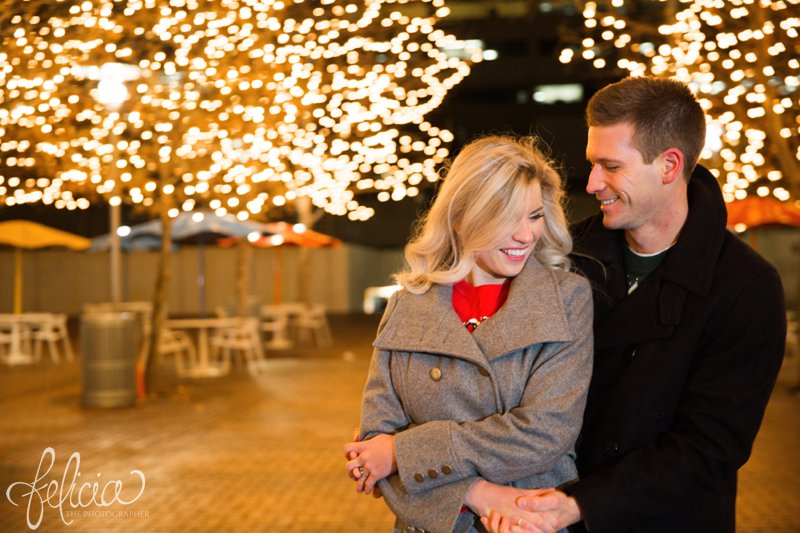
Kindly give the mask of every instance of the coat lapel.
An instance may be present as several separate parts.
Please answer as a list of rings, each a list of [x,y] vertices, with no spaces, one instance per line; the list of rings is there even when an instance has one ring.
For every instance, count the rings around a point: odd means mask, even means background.
[[[485,362],[485,357],[471,335],[461,323],[452,307],[452,286],[434,285],[424,294],[414,294],[403,291],[400,295],[396,305],[386,324],[373,343],[377,349],[396,351],[421,352],[459,357],[477,362]]]
[[[440,354],[474,361],[479,364],[534,344],[551,341],[566,341],[572,339],[556,275],[541,265],[534,258],[530,258],[522,272],[512,282],[507,301],[494,316],[480,324],[474,333],[470,333],[461,323],[452,307],[452,286],[435,285],[424,294],[418,295],[403,292],[385,326],[373,344],[378,349]]]
[[[492,360],[505,354],[543,343],[574,340],[574,336],[570,329],[556,273],[544,267],[534,258],[530,258],[522,272],[512,281],[507,301],[493,317],[483,322],[472,334],[488,360]]]
[[[668,337],[680,321],[684,303],[689,293],[703,296],[709,293],[716,263],[720,253],[726,216],[718,185],[705,168],[698,166],[690,179],[688,192],[689,214],[677,242],[666,256],[662,265],[642,282],[632,294],[627,295],[621,247],[625,245],[622,231],[609,231],[602,228],[598,218],[586,226],[588,232],[579,238],[587,238],[577,248],[591,272],[590,278],[600,285],[595,294],[596,311],[595,344],[597,348],[635,344],[640,342]],[[584,256],[594,258],[601,264],[601,268],[595,268]],[[710,205],[715,209],[691,209],[697,204]]]
[[[662,314],[661,306],[657,304],[663,295],[663,291],[659,291],[658,273],[653,272],[632,294],[624,296],[595,326],[595,344],[597,348],[635,344],[648,340],[668,337],[672,333],[675,322],[670,319],[667,323],[663,320],[664,314],[669,315],[682,308],[682,299],[679,295],[675,298],[665,302],[664,309],[667,313]],[[668,293],[673,294],[673,290]]]

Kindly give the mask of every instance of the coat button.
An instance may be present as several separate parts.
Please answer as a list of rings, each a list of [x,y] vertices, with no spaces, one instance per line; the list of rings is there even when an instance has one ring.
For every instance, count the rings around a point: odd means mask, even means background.
[[[452,468],[448,465],[443,465],[441,468],[442,473],[443,473],[446,475],[450,475],[452,472]]]
[[[490,375],[488,370],[487,369],[483,367],[479,367],[479,374],[482,376],[487,377]]]
[[[413,477],[418,483],[422,483],[424,481],[424,477],[423,474],[419,473],[415,473],[413,476]]]
[[[615,442],[607,442],[603,447],[603,455],[607,458],[613,458],[619,455],[619,445]]]
[[[430,479],[437,479],[438,477],[438,472],[434,469],[429,469],[428,471],[428,475]]]
[[[442,378],[442,373],[441,369],[438,368],[434,368],[430,370],[430,376],[433,381],[438,381]]]

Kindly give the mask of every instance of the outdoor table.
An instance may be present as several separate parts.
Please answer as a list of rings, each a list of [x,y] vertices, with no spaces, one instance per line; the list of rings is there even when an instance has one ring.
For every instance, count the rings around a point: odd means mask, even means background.
[[[271,349],[287,349],[293,347],[293,343],[288,336],[290,323],[295,323],[305,310],[305,304],[289,303],[287,304],[265,304],[260,306],[259,313],[261,320],[261,331],[271,336],[267,341],[267,346]]]
[[[300,326],[303,317],[308,311],[308,306],[302,302],[285,302],[287,303],[272,304],[264,307],[285,316],[288,322],[288,333],[294,340],[298,340]],[[262,311],[265,310],[262,306]]]
[[[208,330],[212,329],[229,327],[237,323],[237,318],[225,318],[213,317],[211,318],[190,318],[170,319],[166,320],[165,327],[172,329],[195,329],[197,333],[197,361],[189,361],[184,375],[190,377],[217,377],[227,374],[230,369],[230,361],[226,360],[220,361],[211,361]]]

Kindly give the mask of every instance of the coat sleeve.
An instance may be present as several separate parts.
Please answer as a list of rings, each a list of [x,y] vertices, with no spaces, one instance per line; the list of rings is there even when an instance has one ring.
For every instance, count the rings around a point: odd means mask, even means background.
[[[391,373],[391,365],[392,353],[389,351],[374,349],[362,399],[362,403],[360,427],[361,439],[367,439],[379,434],[392,434],[408,426],[409,422],[402,405],[394,382]],[[397,303],[398,294],[394,293],[389,301],[378,328],[378,334],[388,321]]]
[[[465,521],[475,517],[469,512],[467,516],[459,514],[468,490],[474,480],[463,480],[438,489],[425,491],[410,495],[397,474],[393,474],[379,481],[378,485],[387,504],[400,521],[421,530],[438,532],[453,531],[457,521]],[[381,433],[396,434],[409,426],[409,420],[404,413],[403,407],[394,388],[391,372],[392,352],[376,349],[373,354],[362,403],[361,435],[364,440]]]
[[[471,530],[477,517],[469,511],[461,513],[461,509],[468,490],[478,478],[467,478],[460,481],[412,495],[407,492],[397,474],[392,475],[379,481],[378,485],[387,503],[399,520],[402,527],[398,531],[424,531],[438,533],[458,533]]]
[[[502,484],[551,471],[559,461],[564,461],[572,451],[581,426],[591,372],[593,347],[591,292],[587,281],[581,278],[573,291],[565,297],[565,307],[569,324],[574,333],[572,341],[548,344],[541,352],[529,376],[519,405],[504,413],[499,413],[482,419],[460,423],[445,420],[426,422],[395,434],[395,446],[398,469],[403,485],[410,494],[420,494],[434,488],[476,476]],[[431,469],[440,469],[446,464],[452,472],[432,478],[424,474]],[[420,453],[420,443],[424,443],[424,453]]]
[[[746,285],[722,318],[705,334],[708,340],[699,347],[687,376],[677,410],[669,430],[653,441],[625,454],[616,462],[583,478],[567,490],[578,502],[588,529],[594,533],[625,531],[635,524],[665,516],[680,506],[692,505],[692,497],[713,491],[720,480],[729,480],[748,458],[779,369],[785,345],[785,314],[780,279],[773,269],[763,271]]]
[[[405,489],[397,473],[379,481],[378,485],[386,502],[399,520],[420,530],[439,532],[443,531],[466,530],[474,517],[471,513],[459,514],[467,492],[476,479],[466,479],[450,485],[442,490],[433,490],[411,496]],[[405,413],[397,391],[403,384],[394,382],[391,371],[392,352],[375,349],[373,354],[363,396],[360,429],[361,439],[367,439],[379,434],[393,434],[408,427],[410,422]],[[386,323],[396,303],[396,294],[390,300],[379,327],[379,332]]]

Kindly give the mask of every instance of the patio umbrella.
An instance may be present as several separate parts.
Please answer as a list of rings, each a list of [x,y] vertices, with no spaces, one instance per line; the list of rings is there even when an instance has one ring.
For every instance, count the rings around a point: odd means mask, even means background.
[[[90,240],[83,237],[34,222],[23,220],[11,220],[0,223],[0,243],[14,247],[15,251],[14,302],[14,313],[19,314],[22,310],[22,249],[36,249],[50,247],[64,247],[74,250],[84,250],[90,247]]]
[[[307,229],[299,224],[290,224],[286,222],[272,222],[263,224],[266,229],[266,234],[257,239],[252,240],[248,239],[251,244],[258,247],[273,247],[283,245],[293,245],[312,248],[331,247],[338,247],[342,245],[342,241],[334,237],[322,233]],[[234,237],[221,240],[219,244],[223,246],[230,246],[240,240]]]
[[[305,228],[302,224],[290,224],[286,222],[272,222],[265,224],[269,234],[256,239],[247,238],[250,244],[258,247],[275,248],[275,253],[273,287],[273,299],[275,303],[281,303],[282,281],[282,267],[281,246],[290,245],[308,248],[337,247],[342,246],[342,241],[337,238]],[[228,238],[218,242],[222,246],[232,246],[242,239]],[[301,285],[307,281],[301,279]]]
[[[783,202],[771,197],[749,197],[726,204],[728,216],[727,226],[733,228],[741,224],[750,229],[766,225],[782,225],[800,227],[800,208],[793,202]]]
[[[205,288],[205,261],[204,244],[215,243],[223,237],[243,238],[253,234],[261,234],[268,231],[265,224],[251,220],[240,220],[230,214],[220,216],[211,211],[202,211],[182,212],[173,220],[171,232],[172,240],[179,243],[194,243],[198,245],[198,277],[197,281],[199,293],[200,312],[204,313],[206,309]],[[160,220],[153,220],[130,227],[128,235],[120,237],[122,249],[151,250],[161,249],[162,224]],[[110,241],[110,235],[104,235],[93,239],[91,251],[100,251],[108,248]]]
[[[227,214],[220,216],[210,211],[181,212],[173,221],[171,233],[172,240],[176,242],[190,242],[199,243],[216,242],[219,238],[230,237],[245,237],[254,232],[259,233],[267,231],[266,224],[250,220],[239,221],[234,215]],[[128,234],[120,237],[121,245],[130,249],[140,249],[144,250],[160,248],[160,238],[162,234],[162,225],[160,220],[152,220],[137,225],[131,226]],[[110,235],[103,235],[92,240],[92,252],[107,249],[110,242]]]
[[[120,236],[120,246],[122,250],[126,252],[143,251],[153,251],[161,249],[161,239],[158,235],[144,234],[141,233],[134,236]],[[91,239],[91,244],[87,251],[90,252],[104,252],[110,250],[110,235],[106,234]],[[177,249],[174,244],[172,250]]]
[[[727,226],[740,233],[745,230],[770,225],[776,225],[794,227],[800,227],[800,208],[795,201],[783,202],[773,197],[749,197],[726,204],[728,216]],[[759,249],[756,232],[751,232],[747,240],[752,248]],[[800,280],[796,284],[798,292],[800,290]],[[796,302],[800,302],[800,293],[796,297]],[[744,229],[739,226],[737,229],[737,225],[744,225]],[[800,275],[800,271],[796,273]]]

